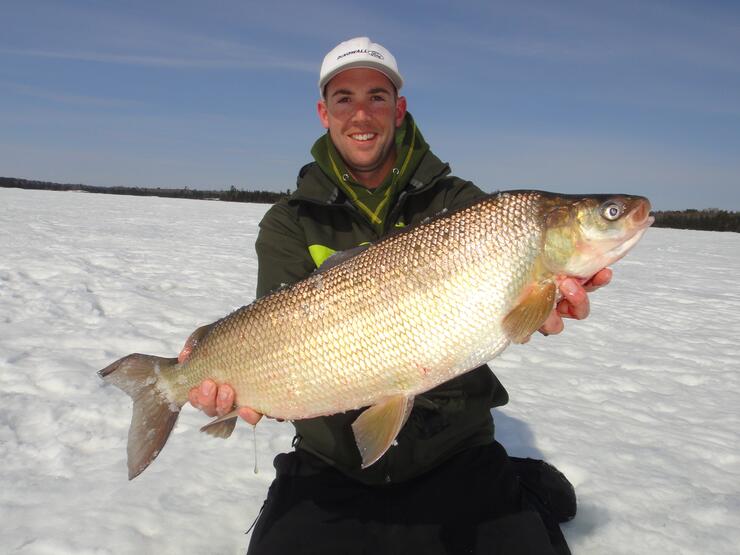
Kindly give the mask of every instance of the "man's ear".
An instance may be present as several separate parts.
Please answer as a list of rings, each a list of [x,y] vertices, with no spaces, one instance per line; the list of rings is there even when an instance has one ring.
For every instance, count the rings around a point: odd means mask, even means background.
[[[402,96],[397,98],[396,104],[395,125],[397,128],[401,126],[404,120],[406,113],[407,105],[406,98]]]
[[[318,115],[322,125],[325,129],[329,129],[329,122],[328,109],[324,100],[319,100],[317,104],[317,109]]]

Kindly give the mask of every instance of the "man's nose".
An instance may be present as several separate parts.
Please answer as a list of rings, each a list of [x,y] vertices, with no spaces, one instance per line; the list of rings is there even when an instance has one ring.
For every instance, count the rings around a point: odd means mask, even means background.
[[[355,104],[355,109],[352,116],[354,120],[361,121],[369,118],[369,114],[368,105],[363,102],[359,102]]]

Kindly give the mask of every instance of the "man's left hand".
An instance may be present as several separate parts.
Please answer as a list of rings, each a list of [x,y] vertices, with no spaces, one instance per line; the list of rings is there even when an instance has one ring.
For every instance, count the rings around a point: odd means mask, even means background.
[[[610,282],[612,277],[612,271],[607,267],[598,272],[590,279],[584,283],[574,278],[567,278],[560,283],[559,288],[563,297],[539,330],[544,335],[557,334],[563,331],[564,327],[563,318],[584,319],[589,315],[590,307],[587,293],[594,291]]]

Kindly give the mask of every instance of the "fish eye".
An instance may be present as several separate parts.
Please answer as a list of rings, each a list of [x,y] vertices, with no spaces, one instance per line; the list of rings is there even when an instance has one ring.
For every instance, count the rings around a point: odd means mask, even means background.
[[[623,214],[624,210],[624,206],[619,203],[613,201],[609,201],[604,203],[601,207],[601,215],[608,220],[612,221],[616,220]]]

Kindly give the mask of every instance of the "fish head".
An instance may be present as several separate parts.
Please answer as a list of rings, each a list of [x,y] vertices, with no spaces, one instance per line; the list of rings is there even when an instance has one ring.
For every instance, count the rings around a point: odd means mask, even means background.
[[[623,257],[639,240],[655,219],[650,215],[651,202],[643,196],[619,195],[605,195],[571,196],[559,195],[546,200],[543,214],[545,223],[544,238],[544,261],[547,268],[555,274],[588,279],[601,269],[607,267]]]

